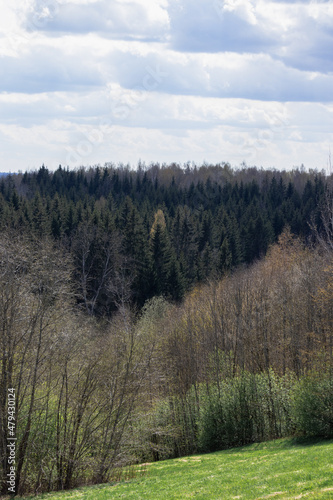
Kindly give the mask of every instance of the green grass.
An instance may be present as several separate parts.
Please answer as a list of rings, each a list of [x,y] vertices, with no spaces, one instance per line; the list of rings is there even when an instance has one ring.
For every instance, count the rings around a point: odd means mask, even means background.
[[[199,455],[149,464],[138,467],[138,470],[146,470],[134,479],[110,485],[102,485],[53,494],[48,494],[37,497],[46,500],[81,499],[86,500],[110,500],[119,499],[152,500],[193,499],[204,500],[251,499],[256,500],[269,498],[280,499],[333,499],[333,441],[309,442],[299,442],[289,439],[283,439],[205,455]]]

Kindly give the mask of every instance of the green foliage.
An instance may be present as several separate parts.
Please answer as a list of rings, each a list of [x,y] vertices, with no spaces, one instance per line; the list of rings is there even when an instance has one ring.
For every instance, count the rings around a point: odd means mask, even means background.
[[[210,388],[205,397],[205,401],[202,408],[199,424],[199,447],[205,451],[212,451],[264,440],[286,436],[290,430],[290,397],[291,377],[279,378],[272,372],[255,375],[245,372],[238,377],[225,379],[217,386]]]
[[[329,438],[333,436],[333,376],[328,373],[322,374],[312,374],[312,375],[300,380],[296,387],[294,397],[292,411],[297,431],[308,436],[312,436]]]

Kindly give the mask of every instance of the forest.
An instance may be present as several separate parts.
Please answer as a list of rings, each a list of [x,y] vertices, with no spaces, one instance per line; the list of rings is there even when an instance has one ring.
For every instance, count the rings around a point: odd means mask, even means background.
[[[216,450],[290,435],[333,437],[333,176],[320,171],[299,169],[288,171],[263,170],[244,165],[234,170],[226,163],[215,165],[138,165],[137,169],[110,164],[72,170],[60,166],[54,173],[43,165],[39,170],[2,176],[0,182],[0,445],[2,494],[8,494],[10,473],[15,479],[15,492],[21,494],[73,488],[77,485],[101,483],[114,479],[126,465]],[[12,457],[8,444],[15,435]]]

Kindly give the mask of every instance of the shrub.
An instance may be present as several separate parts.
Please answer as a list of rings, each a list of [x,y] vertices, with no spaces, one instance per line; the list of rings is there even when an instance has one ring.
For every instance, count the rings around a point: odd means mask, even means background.
[[[219,388],[215,386],[207,393],[206,400],[203,404],[199,424],[199,448],[208,452],[284,436],[290,431],[290,399],[292,380],[292,376],[278,377],[272,372],[256,375],[245,372],[240,376],[221,382]]]
[[[308,436],[329,437],[333,437],[333,376],[328,374],[325,375],[313,374],[301,380],[297,385],[295,389],[293,401],[292,413],[295,423],[297,431]]]

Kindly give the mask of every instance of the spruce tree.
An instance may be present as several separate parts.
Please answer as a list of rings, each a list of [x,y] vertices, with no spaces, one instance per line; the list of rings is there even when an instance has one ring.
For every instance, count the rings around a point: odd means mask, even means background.
[[[155,295],[167,295],[169,292],[168,281],[171,269],[172,257],[170,245],[166,229],[158,222],[156,225],[153,233],[151,239],[152,266],[153,272],[153,290]]]

